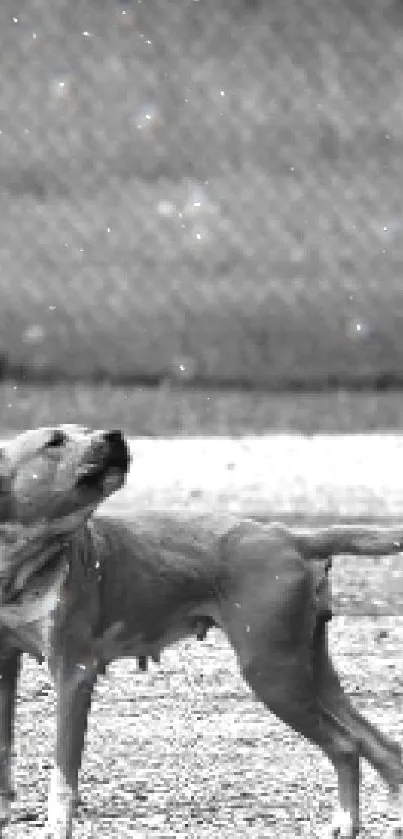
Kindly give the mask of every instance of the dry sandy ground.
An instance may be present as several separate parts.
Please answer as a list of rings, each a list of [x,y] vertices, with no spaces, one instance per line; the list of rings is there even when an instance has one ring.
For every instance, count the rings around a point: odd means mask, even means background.
[[[319,837],[335,800],[335,778],[330,766],[320,753],[281,724],[258,703],[241,680],[232,654],[219,631],[213,631],[203,644],[196,641],[187,642],[164,653],[161,664],[146,674],[138,673],[134,662],[114,664],[99,684],[93,706],[81,782],[82,802],[74,835],[83,839],[119,837],[183,837],[229,839],[245,837]],[[332,647],[346,685],[358,707],[385,730],[403,742],[403,670],[402,665],[403,619],[336,618],[332,631]],[[18,718],[17,765],[18,799],[10,838],[37,836],[39,820],[44,818],[46,789],[51,753],[53,695],[43,669],[29,663],[22,679]],[[363,767],[363,819],[367,827],[365,837],[382,837],[387,819],[387,793],[370,767]]]
[[[135,661],[115,663],[99,683],[93,707],[81,783],[82,800],[74,837],[105,839],[112,837],[189,837],[193,839],[320,836],[335,796],[335,778],[329,765],[315,749],[293,734],[256,702],[240,678],[233,655],[219,631],[212,631],[203,644],[192,640],[166,652],[159,667],[153,665],[149,673],[137,673]],[[133,441],[133,466],[126,490],[111,502],[110,508],[122,511],[149,504],[207,506],[277,514],[291,510],[347,514],[370,515],[398,515],[403,508],[403,493],[399,485],[403,444],[398,438],[303,438],[282,437],[241,441]],[[403,743],[403,617],[348,617],[334,619],[331,636],[332,648],[347,688],[360,709]],[[19,793],[10,838],[35,837],[43,814],[51,754],[53,696],[45,669],[28,662],[23,674],[19,697],[16,778]],[[363,815],[368,837],[382,837],[387,816],[385,791],[373,771],[364,767]],[[337,597],[349,590],[352,600],[362,585],[356,566],[340,560],[334,574]],[[380,588],[380,566],[371,565],[362,574],[374,592]],[[393,601],[393,575],[389,575],[389,596]]]
[[[322,435],[308,436],[280,434],[239,439],[221,438],[148,439],[133,440],[131,446],[133,460],[126,490],[112,500],[111,505],[133,510],[133,506],[191,504],[193,508],[207,509],[212,508],[252,514],[289,515],[359,516],[368,517],[389,516],[403,519],[403,435]]]

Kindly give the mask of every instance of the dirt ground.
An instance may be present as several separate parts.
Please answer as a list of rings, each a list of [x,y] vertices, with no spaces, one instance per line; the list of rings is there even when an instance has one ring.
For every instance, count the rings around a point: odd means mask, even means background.
[[[403,435],[393,434],[330,434],[304,435],[280,433],[232,439],[225,437],[203,437],[171,439],[134,439],[131,444],[132,464],[125,489],[108,502],[108,508],[131,514],[140,507],[155,507],[190,506],[194,509],[205,510],[214,509],[239,514],[285,517],[348,517],[377,518],[392,517],[403,520]]]
[[[232,653],[220,632],[213,630],[204,642],[188,641],[164,653],[160,666],[152,665],[148,674],[139,673],[133,661],[115,663],[99,683],[93,703],[80,787],[81,799],[74,837],[105,839],[112,837],[183,837],[229,839],[235,837],[319,837],[335,801],[335,777],[330,765],[319,752],[281,724],[257,702],[241,679]],[[403,742],[403,672],[402,668],[403,618],[335,618],[331,635],[332,648],[344,682],[358,708],[390,734]],[[19,697],[16,777],[18,793],[10,839],[36,836],[46,808],[46,791],[50,767],[54,696],[45,669],[29,662],[24,670]],[[363,766],[363,819],[368,837],[382,837],[389,816],[386,791],[371,768]]]

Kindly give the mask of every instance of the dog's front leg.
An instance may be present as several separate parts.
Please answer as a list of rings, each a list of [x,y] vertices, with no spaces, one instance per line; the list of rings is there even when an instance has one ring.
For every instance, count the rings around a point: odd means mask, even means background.
[[[16,687],[21,655],[17,651],[9,653],[4,652],[0,657],[0,836],[3,835],[3,828],[10,822],[11,808],[11,802],[14,797],[11,774],[11,754],[13,739],[14,718],[16,694]]]
[[[44,835],[50,839],[69,839],[72,835],[72,822],[78,795],[78,777],[84,744],[92,693],[97,674],[97,668],[90,665],[88,657],[64,653],[58,657],[58,661],[51,665],[57,697],[57,717],[56,721],[57,731],[55,756],[48,801],[48,819]]]

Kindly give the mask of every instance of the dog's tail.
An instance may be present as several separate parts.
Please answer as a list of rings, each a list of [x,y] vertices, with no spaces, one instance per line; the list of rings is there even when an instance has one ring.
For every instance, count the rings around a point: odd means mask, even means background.
[[[325,558],[333,555],[348,554],[352,555],[381,556],[389,554],[403,553],[403,527],[381,527],[373,525],[334,525],[324,528],[300,529],[291,529],[292,539],[298,550],[306,559]]]

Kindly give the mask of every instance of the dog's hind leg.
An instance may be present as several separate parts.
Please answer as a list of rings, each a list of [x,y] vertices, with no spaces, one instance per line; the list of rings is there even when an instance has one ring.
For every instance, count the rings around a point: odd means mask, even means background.
[[[353,733],[326,708],[319,694],[313,666],[312,638],[313,606],[311,597],[312,581],[310,573],[290,555],[283,555],[269,580],[263,568],[261,574],[258,564],[250,562],[238,583],[221,604],[222,625],[237,654],[243,676],[260,700],[279,718],[322,750],[334,766],[338,777],[339,807],[331,835],[351,839],[359,833],[359,750]]]
[[[57,699],[57,714],[56,721],[57,731],[55,757],[48,800],[48,819],[44,835],[50,839],[70,839],[72,835],[72,821],[78,796],[78,778],[84,745],[92,694],[97,676],[96,668],[89,665],[87,656],[80,656],[77,650],[74,655],[64,650],[51,665],[52,674],[54,679]]]
[[[351,731],[356,739],[360,753],[379,773],[388,786],[391,794],[391,802],[393,806],[400,805],[403,785],[403,769],[402,752],[399,744],[384,734],[374,725],[367,720],[356,710],[343,688],[329,656],[327,627],[322,626],[315,632],[313,641],[314,663],[314,677],[317,683],[318,692],[325,707]],[[396,829],[402,831],[403,823],[403,812],[399,811],[400,824]],[[403,835],[398,833],[391,835]]]
[[[355,739],[346,727],[335,718],[321,703],[317,695],[307,661],[302,661],[298,654],[282,660],[275,650],[266,649],[265,655],[255,654],[243,671],[244,677],[259,699],[279,718],[322,750],[332,763],[337,773],[338,783],[339,806],[329,835],[349,839],[359,834],[359,789],[360,785],[359,752]]]
[[[13,742],[14,719],[17,681],[21,656],[18,652],[1,652],[0,657],[0,837],[4,827],[9,823],[11,812],[11,802],[14,798],[14,793],[12,785],[11,760],[11,754]]]

